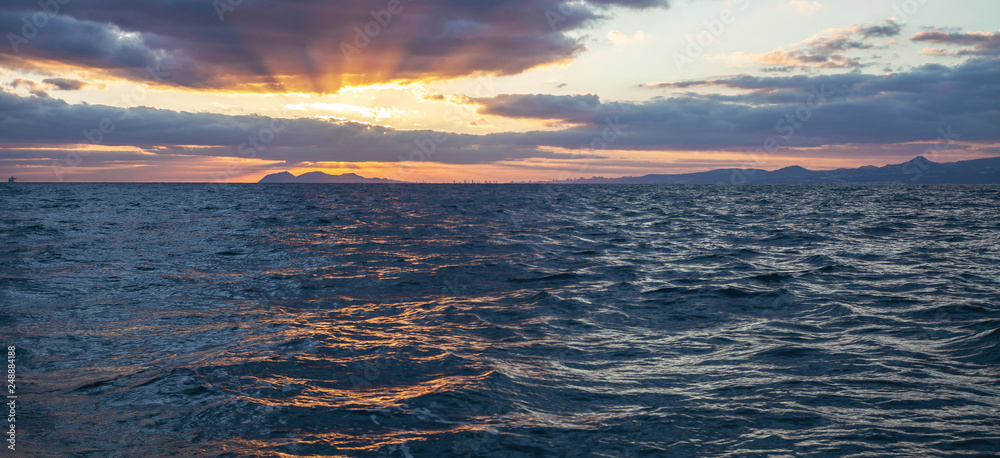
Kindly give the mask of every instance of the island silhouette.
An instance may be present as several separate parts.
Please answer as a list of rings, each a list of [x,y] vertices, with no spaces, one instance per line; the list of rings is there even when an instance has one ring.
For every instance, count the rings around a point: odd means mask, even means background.
[[[258,183],[272,183],[315,184],[356,184],[379,183],[403,183],[405,182],[380,178],[368,178],[352,173],[337,175],[333,175],[322,172],[311,172],[296,176],[286,171],[268,175],[262,178]]]

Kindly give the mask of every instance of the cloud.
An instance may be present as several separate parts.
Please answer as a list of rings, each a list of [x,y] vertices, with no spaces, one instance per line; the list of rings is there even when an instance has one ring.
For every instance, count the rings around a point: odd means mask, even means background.
[[[39,96],[22,96],[9,91],[0,91],[0,127],[5,133],[0,142],[0,150],[28,147],[90,145],[105,147],[134,147],[156,155],[158,151],[206,156],[256,158],[289,162],[314,161],[371,162],[396,162],[409,159],[411,152],[422,151],[421,157],[437,162],[457,164],[487,163],[524,158],[552,158],[561,156],[522,142],[502,142],[490,137],[429,131],[404,131],[368,124],[342,121],[334,122],[308,118],[282,119],[259,116],[236,116],[207,113],[192,113],[143,107],[123,108],[87,104],[71,105],[61,100]]]
[[[232,8],[229,3],[192,0],[135,2],[130,0],[93,0],[62,8],[57,15],[46,15],[33,0],[10,0],[0,4],[0,30],[10,30],[18,38],[0,46],[0,64],[9,68],[24,68],[45,63],[95,69],[126,80],[145,81],[154,70],[159,84],[189,88],[265,92],[278,91],[333,92],[347,85],[393,81],[460,77],[478,73],[515,74],[537,66],[569,60],[585,49],[580,39],[567,34],[608,17],[612,8],[667,8],[667,0],[593,0],[588,3],[564,0],[493,0],[482,2],[389,0],[378,2],[361,0],[325,1],[244,0]],[[37,25],[27,26],[36,16],[45,19]]]
[[[57,90],[70,91],[80,90],[87,86],[90,83],[78,80],[66,78],[50,78],[42,81],[42,82],[50,85]]]
[[[895,19],[891,18],[880,24],[870,23],[852,26],[846,30],[862,37],[862,38],[889,37],[897,36],[901,33],[902,27]]]
[[[507,94],[489,98],[466,98],[482,115],[561,122],[568,126],[556,131],[510,132],[482,135],[457,134],[429,131],[405,131],[362,123],[181,112],[140,107],[125,109],[98,105],[72,104],[53,98],[0,91],[0,151],[69,147],[135,148],[146,155],[179,154],[209,158],[255,158],[292,164],[303,162],[403,162],[414,159],[451,164],[479,164],[532,159],[568,159],[556,151],[573,150],[584,153],[574,158],[607,156],[602,150],[633,151],[756,151],[772,140],[780,149],[815,148],[858,151],[887,151],[900,149],[875,147],[879,145],[917,145],[937,139],[940,129],[959,135],[957,145],[973,149],[997,146],[1000,137],[1000,59],[975,59],[957,66],[926,65],[904,73],[766,77],[746,75],[715,79],[653,84],[654,88],[727,88],[726,94],[686,94],[640,102],[603,101],[596,95]],[[31,83],[24,80],[17,85],[31,89]]]
[[[24,88],[33,95],[44,98],[49,97],[46,89],[50,89],[48,85],[39,83],[34,81],[22,78],[16,78],[9,84],[13,89]]]
[[[285,109],[300,111],[310,108],[316,110],[323,110],[338,113],[352,113],[365,118],[369,118],[373,119],[377,122],[398,115],[405,114],[405,111],[394,107],[389,108],[385,107],[368,107],[338,103],[329,103],[317,102],[309,103],[301,102],[297,104],[289,104],[285,106]]]
[[[470,102],[479,105],[477,112],[481,114],[507,117],[511,118],[560,120],[566,122],[584,122],[588,120],[593,112],[600,104],[599,96],[593,94],[560,96],[543,94],[527,95],[511,95],[507,94],[489,98],[480,98],[470,99]]]
[[[39,83],[35,81],[22,78],[16,78],[11,81],[10,86],[12,89],[25,88],[31,94],[40,97],[50,97],[46,90],[57,90],[66,91],[79,90],[89,85],[89,83],[78,80],[66,78],[52,78],[46,79]]]
[[[841,53],[835,53],[825,54],[813,52],[806,50],[797,50],[787,51],[783,49],[779,49],[759,56],[758,61],[762,64],[773,67],[777,70],[806,67],[831,69],[838,68],[850,68],[863,66],[858,58],[851,58]]]
[[[846,28],[826,30],[822,36],[817,35],[796,45],[791,51],[781,48],[767,53],[750,56],[772,71],[785,71],[798,68],[833,69],[855,68],[866,65],[860,58],[848,56],[846,52],[868,50],[879,46],[872,40],[880,38],[891,38],[900,34],[902,27],[893,19],[888,19],[880,23],[870,23],[855,25]]]
[[[967,46],[957,51],[953,51],[936,48],[931,48],[921,51],[925,54],[940,56],[1000,56],[1000,32],[995,33],[973,32],[968,33],[950,32],[938,30],[917,33],[910,40],[917,42],[928,42],[943,45],[962,45]]]
[[[824,7],[819,1],[795,0],[788,1],[788,5],[794,11],[799,14],[808,16],[816,13]]]
[[[883,75],[852,73],[836,75],[771,77],[741,76],[723,79],[654,84],[649,86],[662,88],[717,87],[740,89],[745,92],[737,95],[689,94],[637,103],[600,101],[596,96],[504,95],[491,99],[476,99],[482,112],[521,118],[556,119],[580,125],[560,132],[521,134],[533,138],[536,144],[566,146],[582,140],[586,133],[600,132],[610,119],[629,127],[614,145],[615,149],[658,150],[738,150],[742,148],[759,148],[768,137],[778,137],[784,147],[818,147],[853,144],[887,144],[928,141],[936,138],[938,129],[954,128],[963,141],[1000,143],[1000,110],[995,101],[1000,99],[1000,60],[976,60],[954,67],[927,65],[906,73]]]

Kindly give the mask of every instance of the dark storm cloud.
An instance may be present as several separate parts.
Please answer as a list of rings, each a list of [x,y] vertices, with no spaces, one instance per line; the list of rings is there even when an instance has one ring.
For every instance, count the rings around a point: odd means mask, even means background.
[[[182,87],[263,91],[287,90],[332,92],[347,84],[380,82],[403,79],[462,77],[480,71],[507,75],[570,58],[584,49],[580,41],[565,34],[606,16],[611,7],[640,8],[667,7],[667,0],[594,0],[579,3],[560,0],[419,1],[405,0],[363,1],[195,0],[159,1],[95,0],[59,6],[49,15],[34,0],[13,0],[0,4],[0,31],[8,32],[0,51],[0,63],[9,66],[28,66],[33,61],[57,62],[103,70],[120,77],[139,80],[147,76],[149,66],[164,74],[163,83]]]

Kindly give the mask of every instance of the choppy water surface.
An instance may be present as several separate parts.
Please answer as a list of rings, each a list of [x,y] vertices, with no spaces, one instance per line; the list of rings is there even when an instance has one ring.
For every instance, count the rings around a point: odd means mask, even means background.
[[[19,346],[20,450],[41,455],[417,456],[922,456],[988,456],[1000,451],[1000,187],[805,187],[322,185],[150,185],[18,184],[0,188],[0,307],[4,342]]]

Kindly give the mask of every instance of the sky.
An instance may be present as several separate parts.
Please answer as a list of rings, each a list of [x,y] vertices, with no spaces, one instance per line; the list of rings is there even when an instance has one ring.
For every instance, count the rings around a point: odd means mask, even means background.
[[[993,0],[594,0],[342,0],[4,0],[0,8],[0,174],[22,181],[115,182],[252,182],[279,171],[345,173],[407,181],[449,182],[470,180],[523,181],[693,172],[724,168],[776,169],[796,164],[817,170],[901,163],[920,155],[939,163],[1000,156],[1000,2]]]

